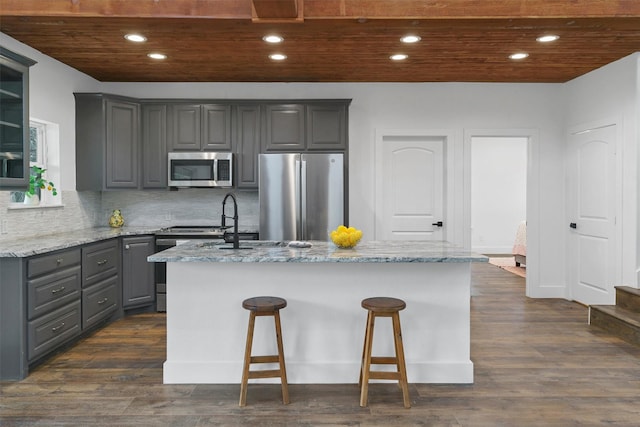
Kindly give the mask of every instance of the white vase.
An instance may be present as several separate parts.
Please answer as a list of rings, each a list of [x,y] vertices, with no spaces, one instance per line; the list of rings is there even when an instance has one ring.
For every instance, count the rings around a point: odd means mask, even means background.
[[[22,202],[26,205],[35,206],[39,205],[40,201],[39,196],[36,194],[29,196],[25,194],[24,201]]]

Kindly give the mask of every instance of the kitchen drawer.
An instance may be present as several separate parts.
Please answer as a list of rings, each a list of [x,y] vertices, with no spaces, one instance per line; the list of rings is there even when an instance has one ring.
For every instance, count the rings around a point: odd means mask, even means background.
[[[29,322],[28,323],[28,359],[33,360],[53,349],[70,339],[79,334],[81,327],[81,308],[79,300]]]
[[[58,271],[76,265],[80,265],[81,257],[80,249],[78,247],[77,249],[67,250],[43,256],[35,257],[28,259],[27,264],[28,278],[30,279],[45,274]]]
[[[88,288],[82,290],[82,305],[83,309],[82,318],[82,328],[85,329],[95,324],[108,317],[118,309],[118,291],[119,279],[117,275],[98,283]]]
[[[54,310],[76,300],[80,300],[81,278],[81,268],[79,265],[67,269],[31,280],[27,283],[28,319],[30,320]]]
[[[83,281],[82,286],[87,287],[99,281],[108,277],[119,273],[119,249],[117,240],[113,239],[108,241],[89,245],[82,248],[82,273]]]

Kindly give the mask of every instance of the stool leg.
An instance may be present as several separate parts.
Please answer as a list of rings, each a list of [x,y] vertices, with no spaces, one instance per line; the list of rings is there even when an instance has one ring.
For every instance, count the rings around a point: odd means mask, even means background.
[[[394,335],[394,342],[396,355],[397,369],[400,374],[400,378],[399,382],[402,389],[404,405],[405,408],[411,408],[408,386],[405,361],[400,322],[399,313],[395,312],[392,316]]]
[[[253,336],[255,323],[255,312],[251,311],[250,313],[248,329],[246,343],[244,361],[244,365],[242,377],[239,406],[244,407],[246,404],[246,400],[248,383],[250,366],[252,347]]]
[[[286,371],[281,330],[281,324],[280,320],[279,311],[276,311],[274,315],[277,341],[278,351],[279,367],[281,380],[282,394],[284,404],[289,404],[289,398],[288,385]]]
[[[365,358],[366,340],[369,322],[370,322],[371,312],[367,310],[367,318],[365,328],[365,335],[361,360],[361,368],[359,378],[359,387],[361,387],[363,382],[362,383],[363,375],[363,370]]]
[[[362,369],[360,407],[367,407],[368,395],[368,387],[371,363],[372,350],[373,332],[375,320],[375,314],[369,311],[366,331],[365,336],[364,353],[364,357]]]

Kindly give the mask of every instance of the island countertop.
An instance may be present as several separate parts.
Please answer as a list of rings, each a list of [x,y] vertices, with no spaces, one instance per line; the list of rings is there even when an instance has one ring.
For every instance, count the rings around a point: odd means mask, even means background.
[[[230,244],[219,241],[191,241],[150,256],[146,259],[153,262],[207,262],[230,263],[272,263],[279,262],[302,263],[399,263],[454,263],[487,262],[488,258],[482,255],[467,251],[448,242],[438,241],[377,241],[363,242],[353,249],[341,249],[329,242],[319,241],[310,241],[311,247],[303,248],[290,246],[289,242],[265,241],[242,241],[239,249],[230,249]]]

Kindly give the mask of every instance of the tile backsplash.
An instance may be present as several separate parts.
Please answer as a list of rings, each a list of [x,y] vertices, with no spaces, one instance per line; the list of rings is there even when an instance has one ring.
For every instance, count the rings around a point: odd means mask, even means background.
[[[29,209],[8,209],[10,199],[9,192],[0,192],[0,241],[82,229],[97,226],[107,226],[109,217],[114,209],[120,209],[125,220],[125,225],[160,227],[175,225],[219,225],[221,220],[223,198],[230,191],[222,189],[182,189],[177,191],[135,191],[87,192],[65,191],[61,192],[63,206]],[[239,227],[244,230],[258,230],[259,218],[258,191],[235,191],[238,204]],[[233,205],[229,199],[226,209],[226,215],[233,216]]]
[[[206,225],[217,225],[221,224],[222,202],[229,190],[219,189],[182,189],[175,191],[135,191],[129,192],[123,191],[102,193],[100,222],[106,225],[109,217],[114,209],[120,209],[127,225],[136,226]],[[257,230],[259,222],[258,191],[234,191],[238,205],[239,227],[243,229]],[[233,216],[233,203],[229,198],[225,212],[229,216]]]

